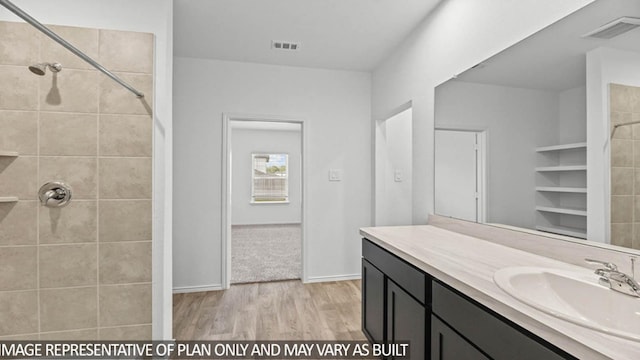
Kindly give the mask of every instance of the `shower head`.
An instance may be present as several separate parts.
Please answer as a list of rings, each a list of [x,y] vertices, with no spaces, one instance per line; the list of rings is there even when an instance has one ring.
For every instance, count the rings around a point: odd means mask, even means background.
[[[54,73],[56,73],[62,70],[62,65],[59,63],[38,63],[40,64],[36,64],[29,66],[29,70],[35,74],[40,76],[44,75],[47,68],[48,68]]]

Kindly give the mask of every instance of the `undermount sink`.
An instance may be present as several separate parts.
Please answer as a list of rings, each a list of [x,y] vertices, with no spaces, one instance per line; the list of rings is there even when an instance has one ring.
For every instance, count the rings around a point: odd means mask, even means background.
[[[533,267],[511,267],[498,270],[494,274],[494,281],[501,289],[521,302],[561,319],[589,328],[612,335],[633,340],[640,341],[640,298],[627,295],[614,291],[598,283],[598,276],[588,270],[582,271],[570,271],[547,268]]]

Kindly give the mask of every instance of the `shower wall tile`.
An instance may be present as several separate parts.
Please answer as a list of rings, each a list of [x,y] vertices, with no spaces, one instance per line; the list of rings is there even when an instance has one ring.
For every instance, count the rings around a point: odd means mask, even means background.
[[[39,105],[41,110],[47,111],[94,113],[98,112],[98,71],[92,71],[83,70],[63,69],[62,71],[56,74],[47,73],[47,75],[40,77],[39,85],[40,89],[40,94]]]
[[[152,121],[150,116],[144,115],[101,115],[99,121],[99,140],[100,146],[99,155],[106,156],[150,157],[152,154]]]
[[[98,59],[98,30],[94,29],[75,27],[53,25],[49,28],[93,59]],[[93,69],[93,67],[81,59],[59,44],[44,35],[40,35],[41,43],[41,58],[48,61],[61,63],[64,69]]]
[[[38,299],[36,291],[20,291],[18,292],[0,292],[0,319],[0,336],[23,334],[29,334],[38,332]]]
[[[39,340],[39,336],[36,332],[35,334],[26,334],[7,336],[0,336],[0,341],[37,341]]]
[[[612,195],[634,195],[634,168],[627,168],[611,167],[611,177]]]
[[[0,247],[0,291],[13,290],[20,290],[35,289],[37,285],[36,271],[37,267],[37,248],[33,246],[19,247]]]
[[[633,167],[634,162],[633,155],[633,140],[613,139],[611,142],[611,166],[618,167]]]
[[[627,247],[631,247],[633,238],[633,223],[611,223],[611,235],[612,245],[622,246]]]
[[[610,84],[610,110],[618,112],[631,112],[631,106],[632,90],[627,86],[616,84]]]
[[[40,291],[40,314],[41,330],[42,332],[95,328],[97,325],[97,287],[84,287],[82,288],[50,289]]]
[[[30,64],[38,62],[39,39],[37,30],[25,23],[7,22],[0,22],[0,65],[21,65]]]
[[[65,287],[94,285],[96,281],[97,271],[97,244],[73,244],[71,245],[60,245],[40,246],[39,263],[40,288],[46,288]]]
[[[40,213],[39,220],[40,244],[81,243],[96,242],[97,238],[97,202],[93,201],[80,201],[76,200],[71,202],[66,206],[62,208],[49,208],[42,206],[38,207]]]
[[[101,199],[150,199],[152,194],[151,191],[152,178],[152,163],[151,158],[101,158],[99,166],[100,191],[99,195]]]
[[[640,115],[640,87],[630,87],[631,89],[630,99],[631,101],[631,111],[636,115]]]
[[[150,200],[101,200],[99,207],[99,238],[101,242],[135,241],[150,240],[152,236],[152,204]]]
[[[610,117],[611,127],[611,131],[616,131],[612,134],[614,139],[632,139],[632,126],[625,126],[619,127],[615,130],[615,125],[617,124],[629,122],[632,120],[632,113],[612,112]]]
[[[37,241],[37,201],[20,201],[16,203],[0,203],[0,246],[7,245],[36,245]]]
[[[26,66],[10,66],[0,65],[0,84],[5,84],[0,87],[0,110],[38,110],[38,83],[39,77],[30,72]],[[6,84],[15,84],[20,86],[6,86]]]
[[[103,65],[113,71],[124,72],[132,72],[152,74],[153,70],[153,48],[154,46],[153,35],[149,33],[140,33],[124,31],[106,30],[100,30],[100,59]]]
[[[99,261],[100,265],[99,276],[100,285],[109,284],[142,283],[151,281],[151,240],[144,242],[129,242],[101,243],[99,251],[100,255]]]
[[[100,340],[107,341],[147,341],[152,339],[152,329],[151,325],[139,325],[137,326],[127,326],[121,327],[101,328],[100,331]]]
[[[76,199],[95,199],[97,192],[97,176],[96,172],[97,166],[97,158],[67,157],[41,157],[40,164],[40,179],[39,183],[43,184],[50,181],[61,181],[69,185],[72,189],[72,196]]]
[[[631,223],[633,220],[634,196],[611,196],[611,223]]]
[[[34,111],[0,111],[0,138],[0,150],[7,151],[15,151],[22,155],[37,155],[37,125],[38,113]]]
[[[40,334],[40,340],[43,341],[93,341],[98,340],[98,329],[90,329],[88,330],[78,330],[58,332],[49,332]]]
[[[0,196],[16,196],[22,200],[35,200],[37,197],[37,186],[36,179],[38,158],[34,157],[0,157]]]
[[[67,156],[72,155],[93,156],[97,155],[97,115],[66,113],[59,113],[41,112],[40,117],[40,155],[63,155]]]
[[[151,290],[151,284],[135,284],[133,285],[106,285],[100,286],[99,302],[100,306],[99,313],[101,326],[108,327],[113,327],[121,325],[126,325],[147,324],[151,323]]]
[[[100,76],[100,112],[103,114],[126,114],[151,115],[152,104],[153,76],[149,75],[120,73],[116,73],[117,76],[137,89],[145,94],[145,97],[139,99],[126,89],[111,79],[103,75]]]

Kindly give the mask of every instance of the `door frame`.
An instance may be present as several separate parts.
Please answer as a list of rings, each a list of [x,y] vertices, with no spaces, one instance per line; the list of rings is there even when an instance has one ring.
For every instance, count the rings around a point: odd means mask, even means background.
[[[487,181],[486,181],[488,173],[487,164],[487,146],[488,130],[483,128],[448,126],[434,126],[434,144],[435,146],[435,131],[448,131],[471,132],[476,133],[476,140],[478,148],[476,150],[476,160],[477,166],[476,173],[477,187],[480,191],[476,205],[477,219],[477,223],[486,223],[487,207]],[[435,200],[435,170],[433,175],[434,191],[434,202]],[[435,165],[436,150],[434,145],[434,165]]]
[[[230,121],[236,121],[289,123],[300,124],[301,130],[301,250],[301,279],[304,283],[308,283],[307,258],[307,213],[307,165],[308,123],[305,119],[286,116],[236,113],[223,113],[223,138],[222,145],[223,154],[221,167],[222,173],[222,197],[221,205],[222,209],[221,244],[221,281],[222,289],[228,289],[231,284],[231,218],[232,214],[231,177],[231,143],[232,139]]]

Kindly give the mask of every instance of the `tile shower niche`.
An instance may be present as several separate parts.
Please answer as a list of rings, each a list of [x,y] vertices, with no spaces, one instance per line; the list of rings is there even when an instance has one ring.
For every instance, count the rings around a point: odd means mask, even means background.
[[[0,84],[0,92],[0,340],[90,340],[147,339],[151,337],[152,144],[153,34],[56,26],[51,26],[52,30],[146,95],[140,100],[127,90],[27,24],[0,21]],[[36,195],[40,186],[51,181],[61,181],[72,187],[73,197],[69,204],[61,209],[41,206]],[[58,74],[47,70],[42,77],[30,72],[28,66],[44,62],[59,62],[63,68]]]

